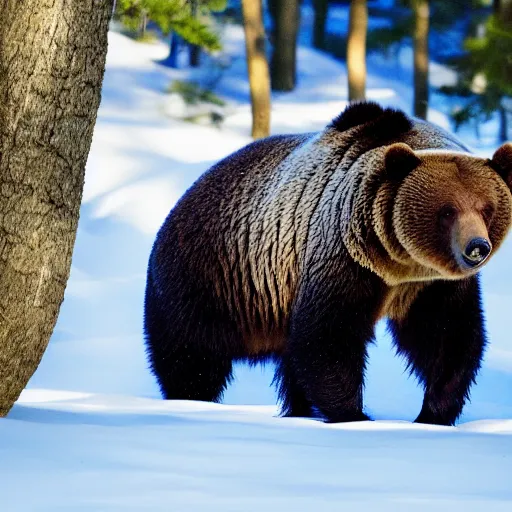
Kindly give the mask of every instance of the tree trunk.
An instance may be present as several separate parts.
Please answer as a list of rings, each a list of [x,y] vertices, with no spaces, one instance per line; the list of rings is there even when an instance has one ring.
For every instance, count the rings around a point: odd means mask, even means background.
[[[192,67],[199,67],[200,63],[200,54],[201,48],[197,45],[189,44],[189,65]],[[191,13],[193,17],[197,16],[197,10],[198,6],[197,4],[197,0],[191,0]]]
[[[251,96],[252,118],[252,137],[256,139],[268,136],[270,132],[270,82],[268,65],[265,48],[265,34],[262,17],[262,5],[261,0],[242,0],[242,4],[244,24],[247,63]]]
[[[148,20],[148,15],[146,11],[144,10],[142,14],[139,32],[139,37],[140,39],[144,39],[146,35],[147,26]]]
[[[506,110],[504,106],[500,106],[499,111],[500,122],[499,127],[499,142],[502,143],[507,141],[508,139],[508,115]]]
[[[189,63],[191,67],[199,67],[200,63],[200,58],[201,48],[197,45],[191,44],[190,46]]]
[[[512,24],[512,0],[500,0],[495,7],[495,12],[498,16],[502,24],[508,27]]]
[[[177,33],[172,31],[169,38],[169,54],[167,58],[163,62],[170,67],[177,69],[179,66],[178,61],[179,55],[180,37]]]
[[[3,0],[0,35],[0,290],[0,416],[6,415],[36,369],[46,348],[56,322],[69,274],[79,214],[85,169],[100,98],[107,46],[107,33],[114,0],[57,0],[50,2],[35,0]]]
[[[428,0],[414,0],[415,21],[414,38],[414,115],[422,119],[426,119],[427,115],[429,96],[429,46],[428,42],[429,34],[429,4]]]
[[[295,88],[296,80],[296,56],[297,36],[299,20],[299,9],[298,0],[275,0],[274,35],[274,48],[271,61],[271,81],[272,89],[278,91],[290,91]]]
[[[325,49],[325,30],[328,12],[328,8],[329,0],[313,0],[314,14],[313,39],[313,47],[320,49]]]
[[[512,34],[512,0],[503,0],[494,3],[496,8],[495,13],[504,30],[511,34]],[[504,105],[502,104],[499,109],[500,121],[499,142],[504,142],[508,140],[508,112]],[[510,57],[509,55],[509,60],[504,62],[504,66],[511,66]],[[505,100],[502,96],[502,102]],[[506,68],[510,70],[510,67]]]
[[[347,63],[349,94],[349,101],[363,100],[365,98],[366,76],[366,44],[368,17],[367,4],[366,0],[352,0],[350,5],[349,22],[349,31],[347,45]]]

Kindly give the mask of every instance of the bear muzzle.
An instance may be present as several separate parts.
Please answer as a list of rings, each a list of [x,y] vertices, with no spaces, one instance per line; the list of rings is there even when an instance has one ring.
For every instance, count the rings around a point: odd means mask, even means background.
[[[487,259],[490,254],[492,250],[491,244],[486,238],[476,237],[471,240],[467,245],[462,254],[462,259],[466,265],[470,268],[474,268],[482,264]]]
[[[473,212],[459,215],[457,220],[452,227],[452,252],[459,267],[464,273],[478,268],[488,259],[492,251],[492,244],[489,239],[487,228],[485,223],[480,215]]]

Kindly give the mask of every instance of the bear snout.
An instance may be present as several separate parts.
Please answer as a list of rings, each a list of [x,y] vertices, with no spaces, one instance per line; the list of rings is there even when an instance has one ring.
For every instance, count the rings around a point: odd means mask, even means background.
[[[474,212],[460,214],[452,229],[452,252],[458,264],[462,271],[466,271],[475,269],[483,264],[489,257],[492,251],[492,243],[490,242],[486,224],[480,216]]]
[[[486,238],[477,237],[470,240],[462,254],[462,258],[464,262],[468,267],[472,268],[476,267],[480,265],[485,261],[492,251],[492,247],[490,243]]]

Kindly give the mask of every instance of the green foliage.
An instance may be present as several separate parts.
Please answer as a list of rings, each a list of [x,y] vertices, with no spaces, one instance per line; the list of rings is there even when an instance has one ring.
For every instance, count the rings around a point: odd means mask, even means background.
[[[487,120],[492,113],[502,108],[502,100],[504,96],[512,96],[512,31],[503,24],[495,15],[491,15],[485,24],[485,35],[481,37],[471,37],[466,39],[465,44],[466,54],[454,60],[451,65],[458,73],[458,82],[454,86],[441,88],[441,92],[450,95],[465,98],[464,106],[451,113],[456,128],[472,119],[483,117]],[[502,134],[507,130],[501,129]]]
[[[508,30],[504,25],[496,16],[491,15],[486,24],[486,36],[482,38],[470,38],[466,39],[465,48],[469,51],[472,67],[476,73],[481,72],[484,74],[490,84],[500,90],[505,95],[512,96],[512,31],[509,26]]]
[[[154,31],[150,31],[146,30],[148,31],[140,32],[136,31],[134,37],[136,41],[143,43],[154,43],[158,40],[158,36]]]
[[[154,22],[164,34],[168,34],[172,31],[178,33],[184,40],[212,51],[221,49],[219,37],[208,22],[210,13],[222,11],[226,6],[226,0],[118,0],[116,7],[116,17],[130,30],[144,34],[148,20]]]
[[[209,103],[219,106],[224,106],[225,102],[217,96],[211,90],[202,88],[200,85],[194,82],[174,80],[168,89],[168,93],[176,93],[183,97],[184,100],[187,104],[192,105],[200,103],[200,102]]]

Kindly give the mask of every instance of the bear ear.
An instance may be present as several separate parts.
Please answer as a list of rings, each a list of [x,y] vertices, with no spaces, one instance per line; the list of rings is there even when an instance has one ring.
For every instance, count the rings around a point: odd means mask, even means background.
[[[422,162],[420,159],[408,145],[400,142],[401,143],[394,143],[387,148],[385,154],[385,162],[386,174],[390,179],[398,181],[403,179]]]
[[[512,142],[507,142],[497,149],[490,161],[490,165],[494,168],[507,184],[509,188],[512,192]]]

